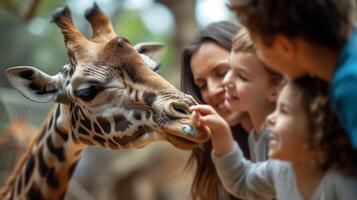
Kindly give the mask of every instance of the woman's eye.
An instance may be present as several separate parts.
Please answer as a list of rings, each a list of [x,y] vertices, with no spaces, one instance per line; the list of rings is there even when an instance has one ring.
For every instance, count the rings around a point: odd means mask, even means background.
[[[228,68],[221,70],[217,72],[217,76],[220,77],[224,77],[229,70],[229,68]]]
[[[95,86],[91,86],[93,87],[90,87],[78,90],[75,92],[76,96],[80,98],[84,101],[90,101],[96,97],[98,93],[102,91],[103,89],[103,88]]]

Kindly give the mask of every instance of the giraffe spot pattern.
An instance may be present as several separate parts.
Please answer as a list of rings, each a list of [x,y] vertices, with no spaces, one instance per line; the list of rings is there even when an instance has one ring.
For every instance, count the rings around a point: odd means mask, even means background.
[[[81,137],[79,137],[78,140],[87,145],[93,145],[95,144],[91,141],[85,138]]]
[[[142,118],[141,113],[137,111],[134,111],[133,115],[134,119],[139,120],[143,119]]]
[[[113,117],[115,124],[115,131],[119,131],[122,132],[128,129],[132,124],[132,123],[127,120],[123,115],[119,114],[120,115],[116,115]]]
[[[55,132],[59,134],[63,140],[63,141],[67,141],[68,139],[68,133],[64,131],[57,127],[57,125],[55,125],[54,130],[55,128]]]
[[[48,128],[50,129],[53,125],[52,122],[53,124],[53,115],[50,119]]]
[[[56,109],[54,122],[54,126],[55,132],[59,134],[63,140],[63,141],[67,141],[68,139],[68,133],[66,131],[62,130],[58,127],[57,126],[57,122],[59,118],[60,114],[60,105],[58,105]]]
[[[139,126],[135,132],[129,136],[124,136],[120,138],[121,137],[113,137],[113,138],[117,143],[121,145],[125,145],[133,141],[134,141],[147,132],[151,132],[153,129],[147,126]]]
[[[97,120],[102,129],[105,133],[109,134],[111,130],[111,128],[110,124],[108,120],[102,117],[97,117]]]
[[[39,172],[42,177],[45,177],[46,176],[49,169],[49,168],[46,163],[43,156],[43,149],[42,146],[39,150],[38,156],[39,166]]]
[[[80,143],[79,142],[76,136],[75,137],[75,133],[74,128],[71,132],[73,142],[76,144]]]
[[[25,169],[25,185],[27,185],[28,181],[29,181],[32,174],[34,170],[35,160],[33,155],[31,155]]]
[[[83,126],[84,124],[84,128],[85,127],[89,130],[90,130],[92,129],[91,124],[91,120],[90,122],[89,118],[87,118],[84,114],[83,117],[85,119],[81,119],[80,121]]]
[[[78,161],[74,162],[69,168],[68,175],[68,180],[70,180],[78,163]]]
[[[44,127],[41,132],[37,139],[36,143],[38,144],[42,139],[44,136],[46,132],[46,127]]]
[[[103,135],[103,134],[99,126],[96,122],[92,123],[94,124],[94,129],[96,133]]]
[[[64,162],[65,160],[65,156],[63,147],[61,146],[57,148],[53,145],[53,142],[50,136],[49,136],[46,141],[46,142],[49,152],[56,156],[57,158],[60,162]]]
[[[71,125],[73,130],[75,130],[76,124],[76,118],[72,117],[71,120]]]
[[[94,135],[93,138],[93,140],[97,141],[100,145],[105,147],[106,140],[103,138],[96,135]]]
[[[55,168],[53,167],[51,167],[49,171],[47,177],[46,175],[46,180],[49,187],[53,189],[57,189],[60,186],[58,178],[56,176],[55,172]]]
[[[81,126],[80,126],[78,130],[78,133],[81,134],[86,135],[90,135],[88,131]]]
[[[32,184],[32,185],[27,195],[27,199],[30,200],[43,200],[44,198],[42,194],[40,189],[39,188],[36,184]]]
[[[17,194],[18,196],[20,193],[23,180],[23,176],[20,176],[19,180],[18,180],[16,188]]]
[[[151,106],[155,100],[156,100],[157,96],[155,93],[151,92],[144,92],[143,96],[143,100],[144,100],[146,104]]]

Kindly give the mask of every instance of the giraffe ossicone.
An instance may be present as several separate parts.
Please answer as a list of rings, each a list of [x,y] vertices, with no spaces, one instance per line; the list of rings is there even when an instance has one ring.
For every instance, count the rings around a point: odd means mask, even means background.
[[[57,74],[52,76],[34,67],[28,66],[13,67],[6,70],[6,74],[11,84],[26,97],[36,102],[56,102],[43,125],[41,133],[22,163],[16,170],[20,175],[9,180],[5,189],[0,193],[0,197],[11,197],[27,199],[58,199],[63,198],[69,181],[82,152],[87,145],[100,146],[107,149],[116,150],[135,148],[141,148],[150,143],[156,141],[165,140],[182,149],[194,148],[209,139],[209,129],[205,127],[197,128],[193,126],[188,107],[198,104],[191,96],[184,94],[151,69],[156,69],[158,56],[163,53],[163,44],[145,43],[133,46],[125,37],[117,36],[107,15],[95,4],[92,8],[87,10],[85,16],[92,28],[92,37],[88,40],[74,26],[69,8],[65,7],[56,10],[52,21],[61,29],[67,50],[69,64],[63,66]]]

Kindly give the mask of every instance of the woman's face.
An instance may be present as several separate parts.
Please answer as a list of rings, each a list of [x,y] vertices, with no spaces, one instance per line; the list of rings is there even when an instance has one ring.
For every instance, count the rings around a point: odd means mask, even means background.
[[[306,116],[306,112],[303,107],[302,102],[302,90],[290,83],[283,88],[280,94],[277,102],[277,106],[275,111],[267,117],[270,132],[269,153],[270,158],[294,162],[303,162],[311,158],[312,152],[311,146],[309,142],[309,135],[311,132],[308,127]]]
[[[226,107],[224,103],[225,99],[225,90],[223,86],[223,79],[229,68],[228,58],[231,52],[227,50],[215,43],[210,41],[207,41],[202,44],[196,53],[193,54],[191,61],[191,68],[193,75],[194,81],[196,85],[200,90],[204,103],[208,104],[214,107],[219,114],[232,126],[238,124],[240,120],[240,113],[231,111]]]

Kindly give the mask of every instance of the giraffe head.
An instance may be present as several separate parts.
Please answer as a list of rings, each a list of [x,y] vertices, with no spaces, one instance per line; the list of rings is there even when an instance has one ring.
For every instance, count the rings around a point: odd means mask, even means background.
[[[25,96],[33,101],[42,102],[55,101],[61,105],[57,111],[61,118],[60,123],[66,120],[68,130],[75,141],[91,145],[99,145],[109,149],[139,148],[157,140],[166,140],[179,148],[186,149],[195,147],[209,138],[209,129],[193,127],[188,108],[197,102],[191,97],[181,92],[151,69],[157,66],[156,60],[164,45],[149,43],[132,46],[126,37],[117,36],[114,32],[108,16],[103,13],[96,4],[91,8],[87,10],[85,16],[92,28],[92,37],[88,40],[77,30],[72,21],[70,11],[67,6],[56,10],[53,16],[53,21],[62,30],[70,64],[63,66],[60,72],[53,76],[47,74],[34,67],[14,67],[6,70],[10,83]]]

